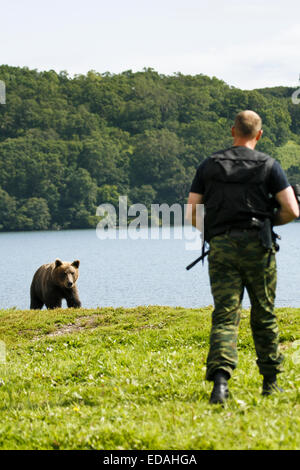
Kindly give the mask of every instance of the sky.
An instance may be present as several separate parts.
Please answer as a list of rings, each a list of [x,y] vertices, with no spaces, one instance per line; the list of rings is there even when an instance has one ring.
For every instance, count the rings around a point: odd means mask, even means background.
[[[299,85],[300,65],[300,0],[113,0],[0,0],[0,64],[5,64],[41,70],[67,71],[70,75],[85,74],[89,71],[119,73],[126,70],[141,71],[145,67],[151,67],[161,74],[170,75],[179,72],[192,75],[202,74],[221,79],[230,85],[243,89],[250,89],[283,85],[295,87]]]

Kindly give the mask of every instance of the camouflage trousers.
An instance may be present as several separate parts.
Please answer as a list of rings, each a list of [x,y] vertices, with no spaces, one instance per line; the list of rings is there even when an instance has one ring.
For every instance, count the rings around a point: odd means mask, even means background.
[[[228,372],[230,376],[237,365],[237,341],[242,299],[246,287],[251,303],[250,322],[257,358],[257,364],[261,375],[273,375],[282,371],[282,365],[283,357],[278,348],[278,328],[274,310],[275,295],[277,279],[275,249],[271,253],[269,265],[269,253],[261,245],[256,232],[245,232],[238,236],[227,234],[216,236],[210,241],[209,270],[211,289],[214,300],[214,310],[212,316],[212,325],[210,337],[210,347],[207,359],[207,365],[206,380],[212,380],[214,372],[218,369],[222,369]]]

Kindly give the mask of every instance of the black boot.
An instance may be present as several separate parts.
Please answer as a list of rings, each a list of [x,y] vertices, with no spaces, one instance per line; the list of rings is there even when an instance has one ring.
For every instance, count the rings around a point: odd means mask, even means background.
[[[227,381],[229,378],[229,374],[226,372],[222,370],[217,370],[214,375],[213,377],[214,385],[211,395],[210,400],[210,404],[220,404],[224,403],[227,399],[229,395],[228,384],[227,386]]]
[[[267,396],[271,395],[274,392],[283,392],[284,390],[278,386],[276,379],[276,375],[272,376],[264,376],[263,385],[262,395]]]

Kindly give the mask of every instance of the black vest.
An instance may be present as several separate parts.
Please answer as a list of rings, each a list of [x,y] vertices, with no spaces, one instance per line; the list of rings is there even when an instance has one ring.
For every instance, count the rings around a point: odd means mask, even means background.
[[[267,181],[274,162],[273,158],[263,153],[243,147],[233,147],[215,153],[208,159],[204,168],[203,175],[205,186],[204,196],[205,214],[205,240],[209,242],[212,237],[225,232],[231,228],[249,228],[272,216],[272,206],[270,196],[267,187]]]

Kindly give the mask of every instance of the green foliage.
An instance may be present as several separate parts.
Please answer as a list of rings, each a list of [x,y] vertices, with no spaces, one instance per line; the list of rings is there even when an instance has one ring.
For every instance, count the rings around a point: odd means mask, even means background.
[[[255,450],[299,450],[300,426],[299,361],[300,353],[299,330],[300,310],[291,308],[277,309],[276,314],[279,322],[280,346],[285,356],[284,371],[277,380],[286,392],[268,397],[261,396],[262,378],[258,372],[254,347],[249,324],[249,310],[242,310],[238,345],[239,363],[229,383],[230,396],[225,406],[208,404],[212,384],[205,381],[205,362],[207,357],[212,308],[190,309],[155,306],[142,306],[131,309],[120,308],[76,309],[59,309],[52,311],[0,311],[0,339],[6,345],[6,357],[0,363],[0,449],[126,449]]]
[[[0,230],[36,230],[54,228],[82,228],[96,226],[96,206],[103,202],[116,203],[119,195],[128,195],[128,202],[139,202],[148,206],[152,203],[185,203],[194,172],[201,161],[214,151],[231,145],[230,127],[237,112],[243,109],[254,109],[263,117],[264,135],[257,148],[274,156],[281,161],[292,183],[299,180],[300,165],[299,156],[300,107],[291,103],[293,89],[284,87],[247,91],[231,87],[214,77],[210,78],[201,74],[194,76],[178,74],[171,76],[160,75],[151,68],[135,73],[130,70],[117,74],[90,72],[70,78],[66,72],[57,73],[51,70],[46,72],[2,65],[0,69],[0,79],[6,83],[6,105],[0,105]],[[42,211],[38,217],[34,211]]]
[[[299,161],[300,163],[300,145],[292,141],[288,141],[286,144],[279,148],[277,150],[275,154],[276,157],[280,162],[284,170],[287,170],[292,166],[298,167],[300,171]]]
[[[119,197],[120,195],[117,189],[117,185],[109,185],[105,184],[98,189],[98,194],[99,202],[102,203],[108,203],[114,205],[115,207],[118,205],[119,201]]]
[[[50,214],[48,208],[47,202],[45,199],[32,197],[24,201],[17,211],[15,225],[15,230],[45,230],[49,228],[50,220]]]
[[[0,187],[0,230],[8,230],[12,227],[14,226],[16,214],[16,200]]]

